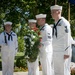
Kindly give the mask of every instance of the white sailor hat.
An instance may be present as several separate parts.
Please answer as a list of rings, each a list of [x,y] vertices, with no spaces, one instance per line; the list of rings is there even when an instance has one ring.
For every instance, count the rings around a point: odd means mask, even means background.
[[[35,16],[37,17],[35,18],[46,18],[46,14],[39,14]]]
[[[62,6],[56,5],[52,6],[49,8],[52,10],[62,10]]]
[[[31,23],[36,23],[37,21],[33,19],[29,19],[28,22]]]
[[[3,24],[5,25],[12,25],[12,22],[8,21]]]

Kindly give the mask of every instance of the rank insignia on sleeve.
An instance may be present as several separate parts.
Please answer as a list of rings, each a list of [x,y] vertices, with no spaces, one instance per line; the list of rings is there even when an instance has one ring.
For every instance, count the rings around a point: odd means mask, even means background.
[[[49,39],[51,39],[51,36],[48,36]]]
[[[50,33],[47,34],[50,35]]]
[[[65,32],[68,33],[68,29],[66,25],[65,28]]]

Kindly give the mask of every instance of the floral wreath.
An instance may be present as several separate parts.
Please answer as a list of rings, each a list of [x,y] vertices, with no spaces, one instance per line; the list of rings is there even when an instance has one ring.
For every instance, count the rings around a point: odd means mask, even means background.
[[[37,58],[39,53],[39,46],[41,37],[40,34],[40,30],[37,28],[31,28],[33,29],[28,28],[26,33],[24,37],[25,43],[25,57],[29,62],[33,62],[36,61]]]

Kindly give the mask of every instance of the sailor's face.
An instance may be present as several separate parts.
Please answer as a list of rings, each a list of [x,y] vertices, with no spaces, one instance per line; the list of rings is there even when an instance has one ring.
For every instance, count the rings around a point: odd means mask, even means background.
[[[51,10],[51,15],[54,20],[58,15],[59,11],[57,10]]]
[[[6,26],[5,24],[5,30],[7,31],[11,31],[12,28],[11,25],[7,24]]]
[[[45,22],[45,19],[43,18],[38,18],[37,21],[38,25],[42,26]]]
[[[35,28],[36,27],[36,23],[29,23],[30,28]]]

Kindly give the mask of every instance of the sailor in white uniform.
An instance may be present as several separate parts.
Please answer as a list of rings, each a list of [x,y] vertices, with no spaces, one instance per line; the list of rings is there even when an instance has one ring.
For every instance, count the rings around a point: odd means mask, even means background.
[[[62,7],[63,6],[55,5],[53,6],[51,6],[50,10],[51,8],[51,13],[52,17],[55,21],[53,28],[53,55],[54,67],[55,75],[70,75],[70,68],[69,70],[70,64],[69,63],[71,59],[70,60],[71,56],[71,52],[72,54],[71,50],[72,52],[71,47],[71,36],[70,23],[63,17],[61,17]]]
[[[17,52],[18,48],[17,36],[12,30],[11,32],[12,26],[11,27],[12,23],[13,22],[8,22],[10,21],[4,23],[4,30],[0,35],[0,41],[1,51],[2,65],[2,71],[3,75],[13,75],[14,67],[14,59]]]
[[[40,51],[39,54],[40,60],[42,67],[43,75],[52,75],[52,71],[51,67],[52,57],[53,52],[52,45],[52,29],[46,22],[46,14],[40,14],[36,15],[37,22],[40,27],[40,33],[42,37],[41,41],[40,42],[40,49],[39,47]]]
[[[34,62],[27,61],[28,69],[28,75],[39,75],[39,68],[38,57],[37,58]],[[34,30],[32,29],[36,28],[36,22],[38,22],[34,19],[29,19],[28,21],[30,29]],[[33,56],[33,55],[32,54],[32,56]]]

